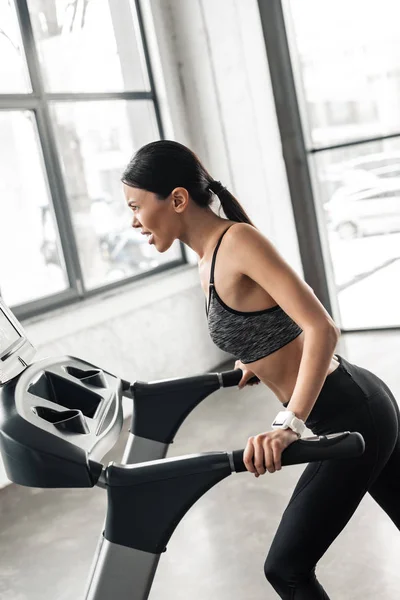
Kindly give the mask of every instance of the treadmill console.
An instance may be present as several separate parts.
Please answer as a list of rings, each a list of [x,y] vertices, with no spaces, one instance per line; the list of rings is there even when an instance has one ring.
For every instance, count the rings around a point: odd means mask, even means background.
[[[9,309],[1,302],[0,307],[0,450],[8,478],[15,483],[35,487],[91,487],[96,484],[102,470],[101,459],[116,443],[123,424],[122,400],[123,386],[121,379],[83,360],[71,356],[53,357],[31,362],[35,352],[18,321]]]

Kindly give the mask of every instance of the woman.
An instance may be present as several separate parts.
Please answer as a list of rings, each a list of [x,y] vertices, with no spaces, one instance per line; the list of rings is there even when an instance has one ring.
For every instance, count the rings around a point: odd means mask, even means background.
[[[239,203],[221,183],[214,180],[191,151],[183,145],[170,141],[158,141],[142,147],[132,159],[122,177],[127,203],[133,213],[132,226],[141,230],[158,252],[165,252],[177,238],[198,253],[201,284],[207,299],[206,307],[210,336],[219,347],[237,357],[235,366],[243,369],[240,389],[255,375],[274,392],[282,406],[270,430],[249,438],[244,454],[245,466],[257,477],[267,472],[272,473],[281,468],[281,452],[301,435],[305,425],[318,435],[347,430],[359,431],[365,438],[366,450],[363,456],[345,461],[326,461],[308,465],[299,480],[276,533],[265,564],[266,577],[281,598],[295,600],[329,599],[315,576],[315,565],[349,520],[367,490],[399,528],[400,522],[400,476],[399,412],[396,401],[387,386],[374,374],[349,362],[334,352],[340,331],[309,287],[282,258],[267,238],[256,229]],[[221,218],[210,209],[213,193],[217,195],[227,218]]]

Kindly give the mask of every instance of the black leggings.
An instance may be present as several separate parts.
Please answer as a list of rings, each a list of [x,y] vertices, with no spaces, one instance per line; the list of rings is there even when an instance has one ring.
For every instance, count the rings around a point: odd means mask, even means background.
[[[306,423],[313,433],[320,435],[342,431],[358,431],[363,435],[366,445],[365,453],[361,457],[347,460],[331,460],[308,465],[299,480],[280,523],[265,563],[265,575],[282,600],[329,600],[328,596],[316,578],[315,573],[316,564],[345,526],[355,511],[367,491],[388,515],[399,530],[400,526],[400,443],[399,434],[400,414],[395,398],[385,383],[370,371],[352,364],[337,355],[340,363],[339,367],[328,375],[315,405]]]

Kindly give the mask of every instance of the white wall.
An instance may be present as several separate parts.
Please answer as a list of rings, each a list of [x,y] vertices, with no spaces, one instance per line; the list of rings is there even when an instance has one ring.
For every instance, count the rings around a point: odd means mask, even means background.
[[[143,3],[147,23],[157,34],[149,40],[160,56],[155,66],[163,113],[172,117],[163,119],[167,126],[166,136],[188,144],[198,155],[215,179],[221,180],[238,198],[260,230],[272,240],[286,259],[302,275],[302,270],[282,152],[265,47],[256,0],[166,0],[147,0]]]
[[[52,315],[26,322],[24,326],[29,338],[39,348],[38,357],[66,354],[78,356],[129,380],[139,379],[143,381],[187,375],[208,370],[225,360],[228,356],[215,347],[208,336],[205,316],[204,295],[199,289],[197,270],[194,266],[184,266],[128,286],[122,293],[118,290],[83,303],[78,307],[58,311]]]
[[[215,178],[220,180],[236,195],[260,230],[272,240],[291,265],[301,273],[301,267],[293,218],[284,167],[269,74],[256,0],[146,0],[143,4],[159,94],[167,136],[190,146],[198,155]],[[39,356],[70,354],[83,358],[131,380],[148,380],[189,375],[213,369],[229,357],[213,345],[208,335],[204,309],[204,296],[199,284],[196,266],[189,265],[107,294],[26,322],[24,326],[31,340],[39,348]],[[192,263],[196,263],[194,253],[190,253]],[[0,474],[0,485],[6,479]]]

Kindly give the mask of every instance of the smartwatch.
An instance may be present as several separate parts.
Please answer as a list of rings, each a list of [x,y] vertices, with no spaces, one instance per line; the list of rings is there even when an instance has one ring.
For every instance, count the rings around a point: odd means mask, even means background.
[[[272,429],[286,429],[290,428],[297,434],[298,434],[300,438],[303,433],[305,428],[305,424],[301,419],[297,418],[295,414],[291,411],[280,411],[275,418],[272,424]]]

